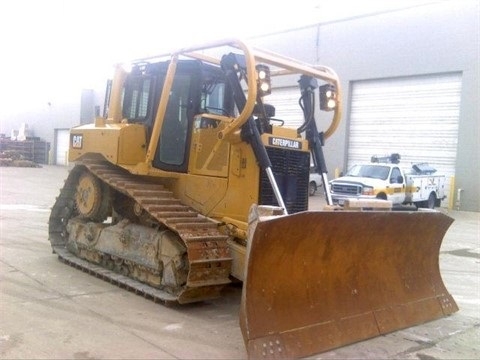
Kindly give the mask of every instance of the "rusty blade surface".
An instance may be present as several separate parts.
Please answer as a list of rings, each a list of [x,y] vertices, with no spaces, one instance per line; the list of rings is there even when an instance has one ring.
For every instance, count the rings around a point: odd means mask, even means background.
[[[303,357],[445,316],[458,310],[456,303],[443,284],[439,268],[439,251],[444,236],[453,219],[439,212],[373,212],[322,211],[318,212],[306,212],[259,222],[250,245],[241,308],[240,323],[249,356],[253,358],[282,358]]]

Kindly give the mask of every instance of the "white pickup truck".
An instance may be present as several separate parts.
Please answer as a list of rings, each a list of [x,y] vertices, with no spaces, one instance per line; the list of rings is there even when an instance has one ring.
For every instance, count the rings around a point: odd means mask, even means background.
[[[390,200],[393,205],[408,204],[413,204],[420,208],[428,208],[433,209],[435,206],[440,207],[441,200],[445,199],[445,183],[446,179],[444,175],[434,175],[435,169],[431,168],[428,164],[419,164],[413,165],[411,170],[407,172],[402,171],[398,165],[393,163],[369,163],[371,164],[357,165],[353,166],[345,175],[329,182],[332,199],[334,204],[343,205],[346,199],[360,199],[364,200],[377,199]]]
[[[322,176],[315,171],[317,170],[313,167],[310,168],[309,183],[309,195],[312,196],[316,193],[316,191],[322,187]]]

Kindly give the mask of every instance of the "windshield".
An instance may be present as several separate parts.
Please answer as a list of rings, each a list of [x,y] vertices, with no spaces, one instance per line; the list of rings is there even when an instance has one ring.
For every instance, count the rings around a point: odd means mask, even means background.
[[[225,89],[225,83],[218,83],[208,84],[204,84],[204,88],[202,92],[201,105],[202,110],[206,112],[220,115],[224,115],[228,112],[224,109]]]
[[[207,113],[226,116],[231,116],[233,113],[233,96],[230,88],[226,82],[223,72],[218,67],[208,66],[204,65],[202,71],[202,83],[201,96],[200,111]]]
[[[374,178],[384,180],[388,178],[390,167],[386,166],[364,165],[354,165],[346,174],[346,176],[361,177]]]

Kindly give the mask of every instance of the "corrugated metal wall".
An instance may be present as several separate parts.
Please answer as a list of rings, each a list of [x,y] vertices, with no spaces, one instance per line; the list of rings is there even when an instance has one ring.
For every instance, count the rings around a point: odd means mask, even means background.
[[[300,94],[298,87],[285,87],[283,88],[274,88],[271,94],[267,96],[264,100],[266,103],[274,106],[276,110],[275,118],[283,120],[285,127],[296,128],[300,127],[304,121],[303,113],[298,103],[298,101]]]

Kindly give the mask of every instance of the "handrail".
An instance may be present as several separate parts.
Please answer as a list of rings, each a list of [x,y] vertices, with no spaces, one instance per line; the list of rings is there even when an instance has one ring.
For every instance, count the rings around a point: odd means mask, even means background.
[[[325,138],[329,137],[335,132],[339,125],[341,119],[342,109],[342,102],[340,81],[335,71],[328,67],[317,65],[313,65],[266,50],[247,46],[243,41],[236,39],[224,39],[222,40],[208,42],[204,44],[187,47],[171,52],[135,60],[136,62],[143,61],[151,61],[166,57],[179,59],[181,57],[186,57],[203,61],[209,63],[219,65],[221,59],[203,53],[207,50],[224,47],[229,47],[237,49],[241,51],[245,57],[247,85],[248,92],[245,106],[239,115],[235,118],[222,130],[218,134],[219,139],[223,139],[231,135],[243,125],[248,119],[253,111],[256,101],[257,96],[256,75],[255,65],[258,63],[263,63],[277,68],[272,70],[272,76],[299,74],[310,76],[332,84],[336,87],[337,95],[337,104],[330,125],[324,133]]]

